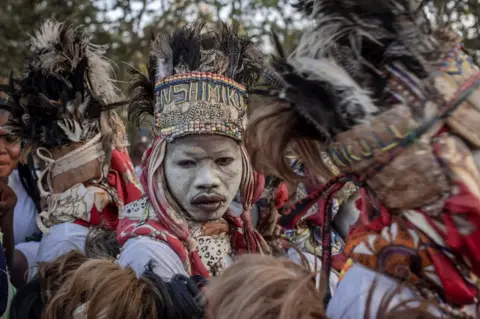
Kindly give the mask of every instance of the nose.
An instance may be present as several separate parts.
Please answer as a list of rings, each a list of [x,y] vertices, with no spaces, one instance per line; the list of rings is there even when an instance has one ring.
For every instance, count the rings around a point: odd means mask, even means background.
[[[203,165],[197,170],[194,184],[194,188],[205,191],[212,191],[216,189],[220,186],[220,181],[216,173],[215,168],[210,165]]]

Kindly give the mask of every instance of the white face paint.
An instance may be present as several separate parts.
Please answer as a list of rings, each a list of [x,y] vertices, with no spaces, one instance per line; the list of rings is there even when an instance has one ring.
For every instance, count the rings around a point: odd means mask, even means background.
[[[179,205],[196,221],[214,220],[222,217],[239,189],[242,175],[242,159],[240,147],[236,141],[228,137],[217,135],[192,135],[180,138],[168,144],[164,166],[166,179],[170,192]]]

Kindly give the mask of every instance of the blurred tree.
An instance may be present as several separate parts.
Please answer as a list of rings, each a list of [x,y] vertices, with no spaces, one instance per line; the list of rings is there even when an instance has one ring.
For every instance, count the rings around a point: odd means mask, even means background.
[[[480,0],[427,0],[426,3],[427,9],[431,14],[430,16],[433,22],[440,25],[452,24],[456,31],[460,33],[464,39],[464,43],[465,47],[473,51],[476,56],[478,63],[480,58]]]
[[[305,22],[290,6],[291,0],[40,0],[3,0],[0,12],[0,75],[6,76],[11,69],[20,72],[25,57],[28,52],[28,36],[45,17],[55,18],[60,21],[67,20],[72,23],[87,25],[96,43],[104,43],[108,45],[108,55],[113,61],[137,64],[145,60],[150,34],[157,29],[168,30],[190,22],[201,20],[214,23],[224,20],[240,21],[245,31],[258,37],[266,50],[272,50],[268,36],[272,29],[276,30],[286,50],[290,51],[294,46],[300,30]],[[435,23],[453,23],[456,28],[465,38],[466,47],[480,51],[480,0],[424,0]],[[119,64],[118,79],[125,79],[124,68]]]
[[[47,1],[29,0],[3,0],[0,10],[0,75],[6,75],[12,70],[20,72],[23,66],[25,57],[30,49],[28,45],[29,36],[45,17],[57,19],[59,21],[67,20],[76,24],[85,24],[96,30],[96,26],[100,23],[97,18],[97,9],[95,5],[95,1],[85,0],[51,0]]]

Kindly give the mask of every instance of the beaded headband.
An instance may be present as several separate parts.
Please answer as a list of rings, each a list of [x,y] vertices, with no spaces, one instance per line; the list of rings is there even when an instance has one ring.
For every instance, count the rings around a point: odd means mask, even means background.
[[[192,72],[167,77],[156,83],[155,87],[156,101],[154,113],[154,128],[155,134],[171,141],[177,137],[194,134],[218,134],[227,136],[241,142],[246,123],[246,91],[244,86],[222,75],[206,72]]]

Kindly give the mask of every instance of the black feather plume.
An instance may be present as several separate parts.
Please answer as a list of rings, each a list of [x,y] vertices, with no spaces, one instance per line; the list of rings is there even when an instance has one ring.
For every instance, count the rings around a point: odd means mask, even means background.
[[[112,83],[109,77],[111,65],[102,57],[103,51],[89,42],[90,38],[79,29],[68,25],[47,20],[38,30],[32,40],[32,44],[35,50],[27,64],[24,76],[15,80],[11,73],[9,89],[7,91],[9,98],[8,104],[4,108],[10,111],[12,115],[8,124],[13,133],[19,137],[26,148],[41,146],[48,148],[52,148],[90,139],[100,131],[99,118],[101,113],[111,109],[123,103],[117,102],[116,88]],[[73,121],[77,122],[76,131],[72,131],[65,124]]]
[[[154,116],[154,110],[155,101],[154,90],[154,82],[138,70],[128,65],[127,71],[130,76],[129,96],[130,100],[128,108],[128,116],[130,121],[137,126],[144,121],[147,116]]]
[[[204,306],[201,299],[201,293],[194,280],[191,279],[182,275],[176,275],[168,282],[164,280],[155,273],[153,269],[155,266],[153,262],[150,262],[146,267],[146,271],[142,274],[142,278],[147,280],[153,285],[157,304],[158,318],[199,319],[204,317]]]
[[[203,28],[203,24],[198,24],[196,25],[188,25],[174,32],[170,41],[170,45],[173,56],[173,63],[174,67],[180,70],[180,73],[197,70],[200,67],[201,55],[202,37],[201,32]]]
[[[223,24],[218,32],[205,31],[203,22],[191,25],[187,25],[169,35],[159,34],[153,38],[148,67],[148,76],[144,75],[136,69],[129,67],[128,71],[131,77],[129,93],[130,94],[129,119],[138,125],[147,117],[154,115],[155,101],[155,83],[170,75],[194,72],[208,72],[220,74],[244,85],[249,89],[257,82],[261,74],[262,66],[262,55],[254,49],[252,38],[247,36],[243,37],[239,35],[239,25],[230,26]]]
[[[293,6],[315,21],[313,27],[305,33],[300,45],[307,49],[302,51],[304,55],[312,58],[333,57],[350,75],[361,87],[370,91],[374,99],[387,107],[391,96],[385,92],[387,76],[384,69],[387,64],[398,63],[402,64],[404,68],[420,79],[427,79],[435,64],[445,51],[452,47],[443,48],[433,39],[430,25],[423,11],[424,2],[405,0],[384,0],[380,1],[366,0],[355,1],[351,0],[300,0]]]
[[[292,4],[292,8],[293,7],[298,11],[306,15],[306,16],[310,16],[313,12],[314,4],[315,0],[298,0],[296,3]]]
[[[314,127],[317,133],[316,137],[324,141],[328,140],[337,134],[350,128],[353,123],[347,123],[337,111],[336,107],[340,98],[336,94],[335,88],[329,83],[325,81],[308,79],[303,75],[298,73],[290,64],[283,60],[274,60],[271,65],[281,77],[286,85],[282,88],[281,98],[289,102],[300,117],[306,120],[306,124]]]
[[[274,44],[276,55],[276,57],[282,59],[286,59],[286,56],[285,51],[276,32],[274,31],[272,31],[272,37]]]
[[[217,35],[219,42],[219,48],[228,58],[228,67],[225,76],[234,80],[239,83],[243,84],[248,90],[257,82],[261,75],[263,64],[263,59],[261,53],[254,48],[253,37],[243,36],[243,37],[239,35],[239,24],[234,24],[230,26],[228,24],[222,23],[220,31]]]

